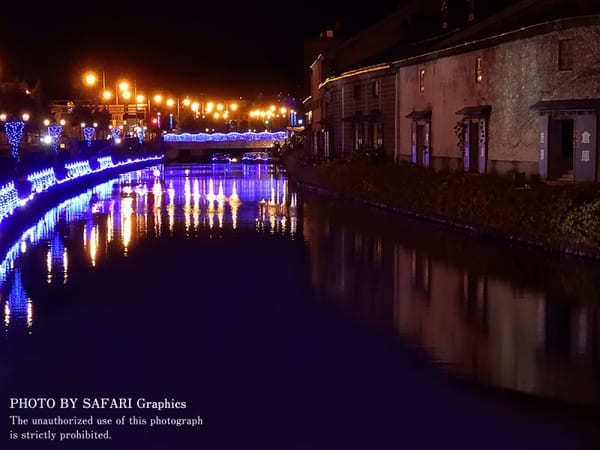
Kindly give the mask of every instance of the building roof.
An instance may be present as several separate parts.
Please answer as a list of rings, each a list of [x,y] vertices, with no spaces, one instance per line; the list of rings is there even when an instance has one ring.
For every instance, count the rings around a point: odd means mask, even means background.
[[[540,101],[531,107],[532,110],[537,111],[541,113],[545,112],[562,111],[571,111],[569,112],[578,111],[586,112],[593,111],[600,111],[600,99],[570,99],[567,100]]]
[[[454,53],[465,51],[470,44],[480,42],[480,47],[494,45],[501,41],[521,38],[554,30],[557,26],[554,21],[564,18],[577,18],[585,23],[585,18],[600,13],[600,0],[508,0],[493,2],[497,9],[486,9],[488,15],[482,14],[472,22],[467,22],[465,17],[463,22],[445,30],[441,26],[442,20],[439,8],[440,2],[436,0],[416,0],[420,7],[411,4],[348,40],[327,55],[335,61],[333,66],[337,74],[357,71],[361,68],[387,63],[402,61],[437,53],[438,57],[450,50]],[[594,16],[591,23],[600,23],[599,16]],[[566,20],[560,23],[573,25],[573,21]],[[370,45],[372,51],[360,52]],[[389,38],[392,32],[396,33],[396,39]],[[433,10],[435,4],[437,9]]]

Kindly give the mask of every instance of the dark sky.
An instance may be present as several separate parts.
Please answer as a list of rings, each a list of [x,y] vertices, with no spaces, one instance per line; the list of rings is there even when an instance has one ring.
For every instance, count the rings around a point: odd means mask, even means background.
[[[105,69],[111,81],[123,75],[136,80],[138,87],[171,89],[176,92],[251,96],[260,91],[270,96],[280,91],[300,94],[302,83],[303,40],[340,21],[345,33],[353,33],[393,11],[403,0],[371,2],[368,8],[349,8],[349,1],[337,1],[309,4],[259,1],[235,3],[223,1],[202,2],[162,1],[159,6],[141,1],[131,4],[124,2],[88,2],[88,7],[74,6],[53,7],[33,7],[23,10],[5,11],[0,20],[0,63],[3,78],[13,75],[33,80],[40,78],[46,91],[55,95],[68,95],[71,88],[79,83],[82,70],[88,68]]]

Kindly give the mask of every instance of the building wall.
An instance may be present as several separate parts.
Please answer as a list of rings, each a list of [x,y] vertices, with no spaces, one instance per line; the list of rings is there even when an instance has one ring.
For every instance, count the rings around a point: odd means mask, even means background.
[[[405,117],[414,110],[432,110],[431,151],[433,169],[457,169],[462,167],[462,152],[453,128],[462,117],[455,114],[464,107],[488,105],[492,107],[488,129],[488,172],[506,172],[512,169],[532,174],[538,172],[539,141],[538,114],[529,108],[541,100],[600,98],[600,26],[589,26],[563,30],[478,50],[399,68],[400,84],[399,114],[400,132],[400,154],[402,159],[409,160],[411,152],[411,120]],[[574,39],[573,69],[569,71],[558,71],[558,51],[560,39]],[[477,84],[475,68],[477,56],[482,58],[483,80]],[[420,93],[419,72],[425,68],[425,92]]]
[[[332,130],[335,136],[334,141],[335,156],[347,155],[353,150],[354,138],[354,125],[352,121],[343,119],[361,114],[365,116],[376,113],[380,113],[383,130],[383,149],[389,156],[393,158],[395,129],[395,75],[388,70],[384,70],[377,72],[346,79],[341,79],[327,84],[323,89],[325,93],[325,115],[328,128]],[[373,83],[378,83],[378,95],[373,95]],[[360,86],[360,95],[355,97],[355,86]]]
[[[455,113],[466,107],[490,105],[491,109],[487,130],[488,153],[486,172],[505,173],[512,170],[536,175],[539,170],[539,114],[529,108],[541,100],[555,100],[600,98],[600,25],[590,25],[561,29],[558,22],[553,32],[410,65],[398,65],[391,69],[372,72],[329,82],[319,90],[323,100],[323,120],[334,135],[332,149],[336,157],[349,154],[353,147],[353,123],[341,120],[360,112],[365,115],[375,110],[381,111],[383,123],[383,147],[387,154],[399,161],[410,161],[412,119],[405,117],[413,111],[431,111],[431,167],[436,170],[463,170],[463,151],[454,127],[464,118]],[[559,41],[563,39],[573,39],[572,70],[559,71]],[[476,83],[476,60],[482,58],[483,79]],[[380,81],[379,96],[373,97],[370,85],[376,80]],[[420,92],[419,73],[420,69],[425,69],[424,92]],[[361,94],[359,98],[354,97],[354,85],[361,85]]]

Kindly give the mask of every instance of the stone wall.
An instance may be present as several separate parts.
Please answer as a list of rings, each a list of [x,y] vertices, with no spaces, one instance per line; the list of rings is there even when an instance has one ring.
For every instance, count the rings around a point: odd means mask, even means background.
[[[456,112],[466,107],[490,105],[491,109],[487,126],[488,149],[486,171],[503,173],[517,171],[532,174],[538,173],[539,148],[538,113],[531,110],[531,106],[542,100],[555,100],[600,98],[600,24],[590,24],[590,20],[576,27],[572,22],[557,21],[550,31],[516,40],[507,39],[494,45],[485,42],[466,45],[465,49],[477,47],[477,50],[467,51],[454,50],[451,55],[436,58],[432,55],[394,64],[392,68],[334,80],[321,87],[325,104],[324,122],[333,134],[333,156],[347,155],[353,147],[353,127],[351,122],[341,120],[359,112],[366,115],[376,110],[381,112],[383,125],[383,146],[386,153],[397,161],[410,161],[412,119],[405,117],[414,111],[431,111],[431,167],[436,170],[462,170],[463,150],[460,146],[454,127],[464,118]],[[572,70],[559,70],[559,40],[572,39]],[[481,58],[482,80],[476,81],[476,58]],[[424,92],[420,92],[419,75],[421,69],[425,69]],[[380,82],[379,96],[372,95],[372,82]],[[355,98],[354,91],[356,85],[360,86],[360,96]]]

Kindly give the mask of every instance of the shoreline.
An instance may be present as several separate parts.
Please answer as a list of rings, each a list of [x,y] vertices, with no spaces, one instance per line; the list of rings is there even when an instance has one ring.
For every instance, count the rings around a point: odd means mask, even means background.
[[[423,221],[449,229],[492,241],[509,243],[522,248],[535,249],[554,256],[565,256],[596,261],[600,261],[600,248],[595,249],[585,246],[562,242],[550,243],[503,231],[467,222],[448,215],[440,215],[397,206],[387,202],[369,200],[357,193],[348,193],[324,184],[317,181],[318,177],[314,168],[308,168],[313,172],[306,176],[306,169],[295,167],[298,161],[291,161],[289,156],[283,157],[281,162],[287,169],[289,178],[302,189],[327,197],[355,203],[386,212],[420,221]],[[543,218],[537,218],[540,222]]]

